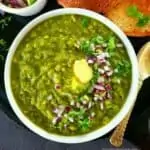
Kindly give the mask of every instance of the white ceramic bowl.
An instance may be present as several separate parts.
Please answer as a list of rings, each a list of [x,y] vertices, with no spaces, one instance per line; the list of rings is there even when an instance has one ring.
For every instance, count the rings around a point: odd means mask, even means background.
[[[30,16],[34,15],[38,13],[43,9],[47,2],[47,0],[37,0],[35,3],[30,6],[29,6],[22,8],[11,8],[1,3],[0,4],[0,9],[5,12],[18,15],[23,16]]]
[[[60,9],[51,11],[40,16],[35,19],[25,26],[17,36],[11,46],[9,50],[5,66],[4,78],[6,91],[10,104],[15,113],[22,122],[31,130],[41,136],[49,140],[51,140],[63,143],[80,143],[90,141],[100,137],[104,135],[116,127],[125,116],[128,112],[134,103],[137,95],[138,83],[138,79],[139,73],[138,69],[137,58],[133,48],[131,44],[125,34],[115,25],[109,20],[106,18],[94,12],[87,10],[76,8],[66,8],[64,9]],[[132,81],[130,90],[127,98],[125,103],[120,112],[116,115],[112,121],[103,127],[87,134],[76,136],[65,136],[57,135],[50,133],[47,132],[39,127],[35,124],[30,121],[21,111],[14,98],[11,87],[11,80],[10,76],[11,64],[13,56],[16,50],[16,49],[21,41],[31,29],[41,22],[51,17],[57,16],[59,15],[63,15],[65,14],[76,14],[88,16],[93,18],[99,21],[107,26],[115,32],[120,38],[124,44],[126,48],[132,64]],[[123,84],[122,87],[123,89]]]

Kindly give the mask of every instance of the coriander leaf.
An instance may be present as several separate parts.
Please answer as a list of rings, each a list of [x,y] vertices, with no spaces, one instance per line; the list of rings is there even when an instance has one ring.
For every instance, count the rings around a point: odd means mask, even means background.
[[[85,110],[81,109],[78,111],[73,110],[68,113],[69,116],[74,117],[78,117],[86,115],[85,114]]]
[[[145,15],[139,11],[136,5],[132,5],[128,7],[127,10],[127,14],[129,17],[133,17],[133,18],[137,19],[137,24],[136,25],[140,27],[142,27],[148,24],[149,22],[150,24],[150,16]]]
[[[93,77],[90,82],[91,84],[91,86],[90,87],[94,85],[97,81],[100,75],[98,71],[99,70],[94,70]]]
[[[90,41],[82,41],[80,47],[80,48],[85,54],[89,55],[93,55],[94,52],[93,51],[91,48],[91,44]]]
[[[104,41],[103,37],[98,35],[98,36],[93,37],[91,40],[92,43],[97,44],[103,44],[104,42]]]
[[[110,51],[116,48],[115,37],[111,36],[108,41],[108,50],[110,50]]]
[[[0,47],[5,47],[6,45],[6,41],[4,39],[0,39]]]
[[[35,3],[36,0],[27,0],[27,4],[29,5],[33,5],[31,4]]]
[[[140,13],[136,5],[132,5],[128,7],[127,10],[127,15],[131,17],[138,18],[143,16],[142,13]]]
[[[2,17],[4,18],[0,19],[0,29],[3,30],[7,25],[8,27],[8,23],[11,21],[12,17],[10,16],[5,16],[7,17]]]
[[[147,25],[150,21],[150,17],[148,16],[144,16],[138,20],[137,25],[137,26],[141,27]]]
[[[120,61],[117,65],[116,69],[118,70],[117,75],[122,76],[127,76],[129,73],[131,69],[131,66],[130,62],[126,61],[127,60],[124,60]]]
[[[88,27],[89,22],[89,18],[87,17],[83,17],[81,21],[81,23],[84,28]]]
[[[80,130],[87,131],[89,129],[90,125],[90,120],[87,118],[83,119],[85,120],[79,120],[79,127],[82,129]]]

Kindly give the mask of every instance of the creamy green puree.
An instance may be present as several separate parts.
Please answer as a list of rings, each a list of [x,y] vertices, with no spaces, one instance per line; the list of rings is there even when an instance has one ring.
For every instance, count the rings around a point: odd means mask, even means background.
[[[131,63],[125,48],[121,41],[113,32],[100,22],[88,17],[77,15],[61,15],[63,16],[52,17],[33,28],[25,37],[19,45],[13,57],[11,69],[11,84],[13,93],[20,108],[25,115],[34,123],[48,132],[63,135],[79,135],[87,133],[97,129],[109,123],[120,110],[122,107],[125,101],[129,91],[131,82]]]

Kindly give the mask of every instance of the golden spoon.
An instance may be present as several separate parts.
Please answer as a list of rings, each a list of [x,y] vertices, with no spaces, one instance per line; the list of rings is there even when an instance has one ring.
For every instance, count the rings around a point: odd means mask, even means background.
[[[137,56],[138,60],[139,70],[140,75],[139,82],[139,90],[141,89],[143,82],[143,81],[149,77],[150,77],[150,42],[149,42],[145,44],[140,50]],[[122,145],[123,141],[123,139],[127,125],[132,112],[132,110],[134,106],[132,108],[126,116],[120,123],[114,131],[111,137],[110,138],[110,142],[113,146],[118,147],[120,147]]]

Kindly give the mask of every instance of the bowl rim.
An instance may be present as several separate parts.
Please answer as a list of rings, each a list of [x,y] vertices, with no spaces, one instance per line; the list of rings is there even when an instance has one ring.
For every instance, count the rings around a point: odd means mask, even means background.
[[[14,12],[18,13],[22,13],[26,11],[28,11],[36,7],[38,7],[36,6],[40,4],[38,3],[40,3],[44,0],[37,0],[37,1],[32,4],[32,5],[21,8],[13,8],[9,7],[1,2],[0,3],[0,9],[2,9],[4,11],[12,13]]]
[[[98,138],[108,133],[109,132],[119,124],[135,103],[138,91],[138,87],[139,75],[137,58],[134,50],[131,43],[130,42],[125,34],[112,22],[107,18],[95,12],[89,10],[78,8],[63,8],[59,9],[53,10],[43,14],[29,22],[19,33],[14,40],[12,44],[9,49],[5,64],[4,76],[4,80],[5,88],[8,99],[9,102],[13,110],[17,116],[25,126],[35,133],[46,139],[51,140],[56,142],[72,144],[73,143],[81,143],[90,141]],[[83,135],[71,136],[64,136],[51,133],[48,132],[38,126],[28,119],[23,113],[19,107],[13,95],[13,93],[11,87],[11,76],[10,78],[11,70],[11,64],[13,56],[16,50],[16,49],[21,41],[32,28],[51,17],[53,17],[61,15],[65,15],[66,14],[74,14],[86,16],[90,17],[99,21],[104,24],[109,28],[120,38],[122,42],[125,46],[129,56],[132,66],[132,78],[130,90],[125,103],[119,113],[106,125],[102,127],[101,128],[91,132]]]

